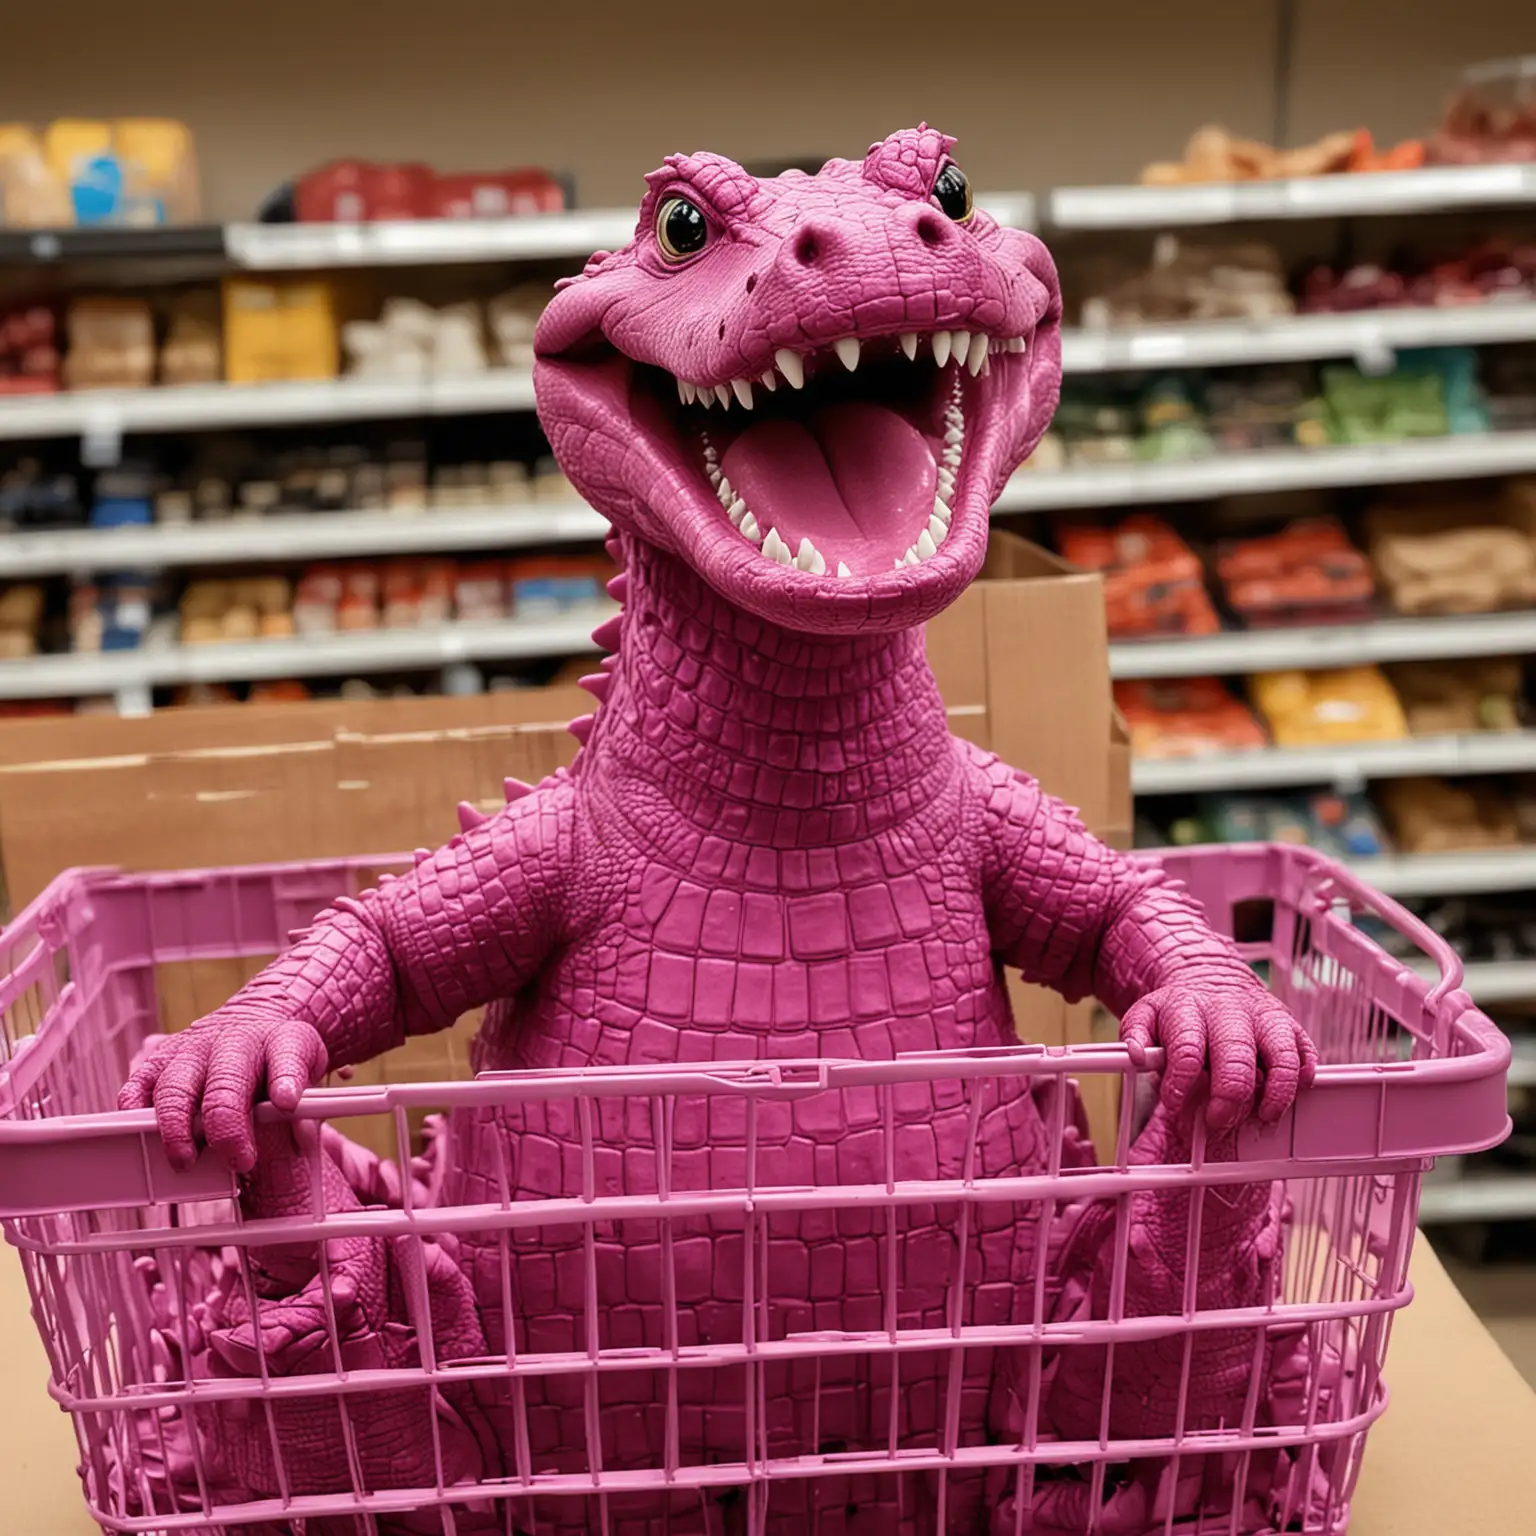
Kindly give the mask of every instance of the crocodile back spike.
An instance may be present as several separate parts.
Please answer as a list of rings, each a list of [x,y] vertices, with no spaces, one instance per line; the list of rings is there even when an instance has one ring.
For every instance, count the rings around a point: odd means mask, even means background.
[[[485,813],[481,812],[471,802],[463,801],[457,805],[457,816],[461,832],[469,832],[488,819]]]

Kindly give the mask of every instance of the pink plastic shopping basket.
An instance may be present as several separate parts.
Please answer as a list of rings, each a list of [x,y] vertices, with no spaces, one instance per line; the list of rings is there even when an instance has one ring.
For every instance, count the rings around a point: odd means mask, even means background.
[[[392,1116],[399,1168],[411,1168],[418,1111],[560,1113],[580,1150],[543,1200],[513,1199],[504,1167],[473,1206],[433,1203],[408,1176],[351,1214],[326,1217],[316,1192],[308,1218],[250,1219],[231,1175],[207,1160],[178,1173],[163,1158],[151,1115],[112,1108],[135,1051],[158,1026],[157,964],[273,954],[326,903],[403,860],[376,859],[140,875],[80,870],[63,875],[0,936],[0,1216],[24,1266],[59,1405],[74,1419],[88,1509],[105,1530],[127,1532],[767,1532],[1344,1532],[1367,1429],[1387,1404],[1381,1373],[1393,1312],[1405,1304],[1420,1181],[1435,1156],[1490,1147],[1505,1135],[1507,1042],[1459,990],[1460,964],[1441,940],[1407,912],[1308,850],[1250,845],[1163,856],[1312,1032],[1324,1065],[1281,1124],[1243,1129],[1235,1161],[1207,1159],[1201,1133],[1183,1165],[1137,1165],[1130,1148],[1149,1095],[1120,1046],[933,1053],[887,1061],[809,1060],[494,1074],[459,1083],[328,1087],[305,1096],[301,1122]],[[510,1316],[549,1240],[578,1291],[565,1348],[524,1332],[501,1348],[450,1358],[413,1255],[471,1232],[490,1233]],[[268,1370],[262,1344],[244,1376],[198,1368],[210,1284],[256,1304],[253,1254],[283,1252],[318,1265],[327,1340],[300,1372]],[[1023,1081],[1050,1132],[1040,1167],[963,1166],[951,1179],[906,1181],[893,1152],[899,1106],[918,1101],[968,1106],[971,1122]],[[1068,1213],[1097,1208],[1108,1236],[1099,1290],[1066,1311],[1048,1242],[1036,1242],[1024,1313],[977,1321],[966,1235],[1026,1216],[1046,1233]],[[876,1304],[867,1319],[770,1304],[767,1266],[777,1227],[823,1215],[868,1250]],[[1257,1303],[1213,1312],[1199,1306],[1203,1225],[1266,1180],[1274,1183],[1280,1245]],[[362,1236],[386,1242],[407,1281],[408,1343],[382,1363],[337,1334],[336,1244]],[[776,1124],[829,1121],[863,1137],[865,1178],[788,1186],[758,1177],[758,1148]],[[1163,1313],[1125,1315],[1136,1201],[1178,1200],[1190,1273]],[[679,1291],[680,1253],[702,1221],[731,1228],[735,1269],[709,1281],[740,1321],[731,1342],[695,1343],[697,1299]],[[606,1303],[596,1277],[619,1231],[643,1231],[659,1273],[646,1326]],[[1049,1392],[1070,1351],[1093,1351],[1104,1398],[1086,1433],[1052,1430]],[[1242,1370],[1222,1423],[1187,1423],[1196,1367],[1215,1337],[1237,1342]],[[1068,1078],[1123,1078],[1117,1140],[1085,1160]],[[907,1303],[903,1244],[916,1223],[945,1235],[942,1301],[918,1318]],[[1012,1404],[983,1437],[963,1433],[964,1387],[981,1358],[1006,1363]],[[1162,1368],[1166,1418],[1126,1431],[1109,1402],[1119,1370]],[[499,1461],[461,1454],[468,1393],[507,1410]],[[704,1189],[673,1175],[701,1131],[730,1149]],[[618,1126],[628,1155],[643,1142],[650,1182],[633,1187],[598,1174]],[[834,1430],[853,1380],[876,1394],[860,1436]],[[1413,941],[1430,967],[1394,959],[1371,936],[1375,922]],[[727,1414],[741,1445],[733,1456],[698,1451]],[[564,1405],[557,1455],[535,1424],[551,1403]],[[911,1428],[923,1393],[938,1403],[927,1432]],[[376,1455],[380,1407],[401,1441]],[[1282,1391],[1270,1380],[1283,1353],[1298,1372]],[[231,1474],[230,1436],[247,1440]]]

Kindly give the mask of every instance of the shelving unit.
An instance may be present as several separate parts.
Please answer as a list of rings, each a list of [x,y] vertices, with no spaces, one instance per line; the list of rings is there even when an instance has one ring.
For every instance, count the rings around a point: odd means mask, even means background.
[[[1478,775],[1536,770],[1536,730],[1457,736],[1440,736],[1306,749],[1268,748],[1248,752],[1175,759],[1140,759],[1132,765],[1132,788],[1139,795],[1260,789],[1316,784],[1355,786],[1371,779],[1413,775]]]
[[[583,502],[532,502],[463,510],[428,510],[417,513],[359,512],[296,514],[223,522],[30,532],[0,536],[0,581],[71,572],[101,571],[492,550],[600,539],[608,533],[608,522]]]
[[[1536,651],[1536,610],[1463,617],[1409,619],[1385,618],[1369,623],[1241,631],[1177,639],[1118,643],[1111,645],[1111,671],[1118,680],[1242,674],[1295,668],[1317,669],[1403,661],[1507,655]]]
[[[1352,861],[1351,867],[1366,883],[1397,899],[1536,890],[1536,848],[1522,848],[1419,855],[1392,855]]]
[[[228,428],[412,417],[444,416],[532,410],[535,403],[531,370],[493,369],[482,373],[416,381],[375,381],[343,377],[332,381],[202,385],[13,396],[0,399],[0,438],[13,441],[140,432],[196,432]]]
[[[590,631],[619,610],[611,604],[596,604],[547,618],[517,618],[485,623],[454,623],[436,627],[371,631],[222,644],[149,646],[130,651],[39,656],[25,661],[0,662],[0,699],[23,699],[91,696],[186,684],[345,675],[373,670],[425,670],[463,661],[496,661],[580,654],[597,650]]]
[[[1058,188],[1050,194],[1047,204],[1049,224],[1064,230],[1136,229],[1241,222],[1435,213],[1466,208],[1525,205],[1536,202],[1536,166],[1509,164],[1468,167],[1437,167],[1413,171],[1310,177],[1266,181],[1159,186],[1139,185]]]
[[[1497,301],[1443,308],[1407,308],[1368,310],[1355,313],[1298,315],[1266,321],[1189,323],[1104,329],[1066,329],[1062,336],[1063,373],[1074,375],[1156,368],[1205,368],[1360,356],[1376,367],[1384,357],[1404,349],[1447,346],[1479,346],[1536,339],[1536,301]]]
[[[1192,501],[1265,492],[1391,484],[1498,476],[1536,470],[1536,430],[1417,439],[1392,443],[1283,449],[1191,459],[1139,462],[1048,471],[1021,469],[1000,494],[995,509],[1000,512],[1075,509]]]

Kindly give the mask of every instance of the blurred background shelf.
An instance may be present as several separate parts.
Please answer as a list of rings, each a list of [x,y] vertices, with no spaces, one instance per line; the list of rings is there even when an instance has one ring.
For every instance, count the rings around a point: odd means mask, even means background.
[[[1503,961],[1471,961],[1466,963],[1463,988],[1482,1009],[1496,1004],[1536,999],[1536,959]],[[1425,977],[1436,978],[1439,971],[1426,960],[1415,962],[1413,968]]]
[[[494,661],[574,655],[597,650],[590,631],[619,610],[612,605],[595,605],[548,618],[518,617],[487,623],[458,622],[439,626],[217,644],[154,646],[115,652],[63,654],[0,662],[0,699],[79,697],[118,693],[124,690],[218,682],[348,675],[360,672],[425,670],[463,661]]]
[[[996,501],[995,511],[1063,510],[1199,500],[1257,493],[1471,478],[1536,471],[1536,429],[1372,444],[1282,449],[1047,471],[1025,469],[1015,474]]]
[[[209,384],[126,390],[100,390],[0,397],[0,438],[16,441],[140,432],[207,431],[227,428],[532,410],[534,401],[532,372],[519,369],[491,369],[480,373],[415,381],[371,380],[344,377],[333,380],[244,384]]]
[[[1433,307],[1364,310],[1351,314],[1304,314],[1263,321],[1233,321],[1063,330],[1061,363],[1066,374],[1086,374],[1125,370],[1245,366],[1262,363],[1363,356],[1376,366],[1385,354],[1412,348],[1501,344],[1536,338],[1536,301],[1512,300]]]
[[[1049,224],[1061,229],[1132,229],[1258,221],[1419,214],[1469,208],[1526,205],[1536,201],[1536,167],[1513,163],[1353,175],[1334,175],[1236,183],[1062,187],[1051,191],[1047,204]]]
[[[1323,625],[1226,632],[1221,634],[1165,640],[1119,642],[1111,646],[1111,671],[1116,679],[1141,679],[1248,673],[1294,668],[1314,669],[1400,661],[1518,654],[1536,650],[1536,610],[1464,617],[1387,618],[1364,624]]]
[[[1314,784],[1350,784],[1375,778],[1411,775],[1473,775],[1536,771],[1536,729],[1511,732],[1412,738],[1404,740],[1301,749],[1269,748],[1246,752],[1175,759],[1136,759],[1132,769],[1133,792],[1149,795],[1279,787]]]
[[[583,502],[569,503],[523,503],[470,510],[431,509],[411,514],[372,512],[292,514],[218,522],[25,532],[0,536],[0,580],[60,573],[331,558],[443,553],[586,541],[605,537],[609,524]]]
[[[1455,1222],[1494,1221],[1536,1217],[1536,1174],[1489,1174],[1440,1183],[1426,1183],[1421,1192],[1419,1219],[1421,1225]]]

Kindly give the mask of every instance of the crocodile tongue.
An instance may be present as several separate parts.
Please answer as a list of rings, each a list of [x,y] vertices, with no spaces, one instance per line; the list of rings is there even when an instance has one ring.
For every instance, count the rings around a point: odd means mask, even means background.
[[[922,433],[894,410],[870,401],[850,401],[818,407],[800,419],[771,418],[744,428],[726,448],[720,467],[764,532],[773,527],[793,552],[805,537],[824,555],[830,572],[841,560],[857,575],[887,572],[927,525],[936,494],[937,468],[933,448]]]

